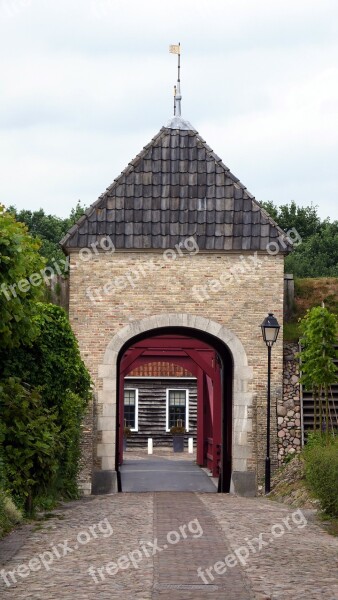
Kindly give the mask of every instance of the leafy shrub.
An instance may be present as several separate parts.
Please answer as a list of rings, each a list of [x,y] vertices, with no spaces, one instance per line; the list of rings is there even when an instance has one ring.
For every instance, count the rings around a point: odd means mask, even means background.
[[[79,471],[79,464],[81,453],[80,447],[81,437],[81,423],[86,409],[87,401],[79,395],[69,390],[66,390],[63,397],[62,408],[62,421],[60,420],[61,426],[60,441],[63,447],[58,476],[57,487],[63,494],[72,498],[76,497],[78,492],[77,482],[77,478]]]
[[[56,415],[44,406],[39,392],[35,389],[29,389],[20,384],[17,380],[11,378],[0,383],[0,411],[3,428],[3,437],[2,458],[9,490],[13,496],[24,508],[30,514],[34,507],[34,502],[37,497],[46,490],[57,473],[58,461],[58,454],[60,450],[59,434],[60,429],[56,424]]]
[[[53,481],[53,492],[50,488],[49,493],[60,494],[69,497],[77,497],[77,477],[79,466],[81,426],[88,402],[91,396],[91,383],[90,376],[81,358],[76,339],[71,329],[67,315],[63,309],[51,304],[38,303],[39,313],[37,320],[39,333],[32,346],[23,346],[15,351],[0,355],[0,361],[3,365],[2,372],[3,377],[17,376],[31,386],[39,390],[44,406],[55,415],[55,423],[59,429],[60,451],[58,457],[58,467],[56,475]]]
[[[317,434],[317,436],[310,435],[308,442],[303,452],[305,460],[305,471],[306,481],[310,489],[319,500],[322,510],[327,514],[334,517],[338,517],[338,438],[331,435],[327,444],[325,438]]]
[[[324,437],[320,431],[309,431],[306,440],[306,445],[304,449],[304,455],[306,455],[311,449],[319,447],[323,447],[324,448],[328,445],[335,444],[335,439],[334,435],[330,434],[328,438]]]

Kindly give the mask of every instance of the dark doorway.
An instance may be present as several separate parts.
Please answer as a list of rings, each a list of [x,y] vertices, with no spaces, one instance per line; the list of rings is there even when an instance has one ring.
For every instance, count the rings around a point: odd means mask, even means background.
[[[231,353],[223,342],[211,335],[195,329],[176,327],[157,329],[133,338],[121,349],[118,360],[118,394],[117,411],[116,470],[119,474],[123,460],[124,426],[124,403],[125,393],[124,378],[136,367],[158,360],[165,360],[178,365],[193,374],[197,382],[197,454],[196,461],[199,466],[208,468],[214,477],[218,477],[218,492],[229,492],[231,475],[232,419],[232,391],[233,369]],[[132,414],[129,406],[125,413]],[[121,490],[121,479],[119,475],[119,481]]]

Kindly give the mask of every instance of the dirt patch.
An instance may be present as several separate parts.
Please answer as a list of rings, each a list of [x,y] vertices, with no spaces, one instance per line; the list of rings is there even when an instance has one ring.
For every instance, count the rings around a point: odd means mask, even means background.
[[[284,323],[284,339],[287,341],[298,341],[300,336],[299,325],[299,320],[306,314],[307,310],[315,306],[319,306],[323,303],[328,310],[338,315],[338,278],[307,278],[301,279],[295,278],[295,294],[292,315],[288,322]]]
[[[295,279],[295,299],[294,316],[297,318],[304,316],[307,310],[324,302],[325,305],[331,312],[338,313],[338,278],[309,278],[305,279]]]

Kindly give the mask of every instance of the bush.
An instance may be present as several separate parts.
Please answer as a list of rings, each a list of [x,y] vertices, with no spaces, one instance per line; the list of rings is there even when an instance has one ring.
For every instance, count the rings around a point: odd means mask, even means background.
[[[60,440],[63,447],[56,489],[61,491],[63,495],[72,498],[77,497],[78,493],[77,478],[79,471],[79,467],[81,452],[80,444],[82,431],[81,426],[87,403],[87,401],[77,394],[67,389],[63,395],[62,410],[62,416]]]
[[[14,377],[0,383],[0,411],[2,423],[2,431],[3,443],[1,451],[2,462],[8,487],[14,499],[25,509],[28,514],[32,513],[37,497],[45,492],[51,484],[57,472],[60,447],[59,437],[60,429],[55,423],[56,415],[44,406],[40,395],[36,389],[30,389],[21,385]]]
[[[307,485],[320,502],[321,509],[330,516],[334,517],[338,517],[338,438],[330,435],[329,443],[325,443],[323,436],[318,436],[310,435],[309,440],[303,452],[305,460],[305,474]]]
[[[32,346],[23,345],[14,352],[0,353],[1,375],[5,378],[17,376],[39,391],[45,408],[55,415],[55,423],[59,429],[60,450],[58,457],[58,469],[48,493],[50,495],[73,498],[78,496],[77,479],[79,467],[81,426],[88,402],[91,396],[91,382],[89,374],[81,358],[76,339],[71,329],[67,315],[63,309],[57,306],[50,304],[37,303],[39,311],[37,322],[39,329],[39,333]]]

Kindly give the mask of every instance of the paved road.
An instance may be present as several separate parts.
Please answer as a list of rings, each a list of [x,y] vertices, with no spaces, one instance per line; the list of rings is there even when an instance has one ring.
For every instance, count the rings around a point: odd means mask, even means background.
[[[0,555],[5,563],[0,574],[0,598],[19,600],[72,600],[76,599],[101,600],[201,600],[209,597],[215,600],[338,600],[337,560],[338,554],[338,540],[330,536],[309,520],[310,512],[303,513],[264,499],[241,498],[229,495],[190,493],[128,493],[88,499],[67,504],[57,511],[52,518],[29,531],[27,537],[21,535],[21,544],[15,545],[15,534],[11,541],[16,555],[11,556],[10,543],[0,544]]]
[[[215,485],[209,476],[191,460],[171,460],[166,458],[156,457],[150,457],[146,459],[125,459],[121,469],[122,492],[155,492],[159,491],[176,492],[217,492]]]

